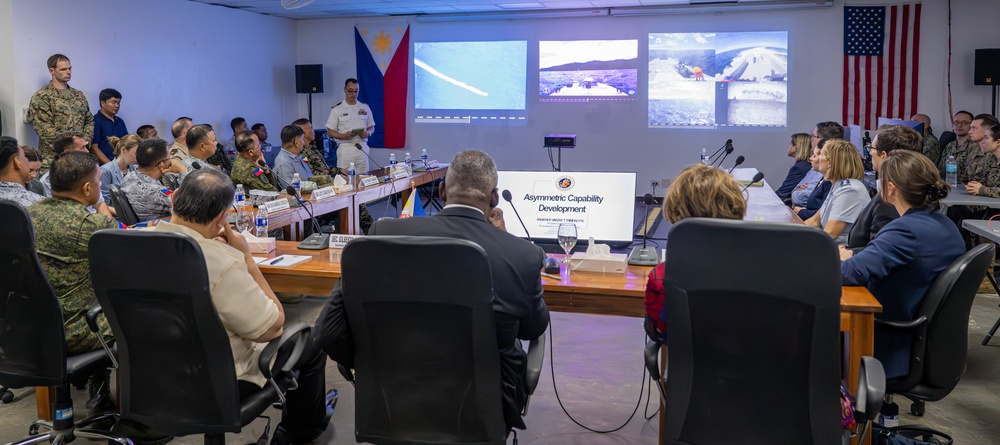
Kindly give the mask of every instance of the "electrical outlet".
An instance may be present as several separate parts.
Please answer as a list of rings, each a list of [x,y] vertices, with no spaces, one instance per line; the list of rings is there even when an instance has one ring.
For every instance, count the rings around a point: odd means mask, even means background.
[[[655,179],[650,181],[650,186],[654,188],[659,186],[660,185],[660,181]]]
[[[22,111],[22,123],[25,124],[30,124],[28,112],[28,108],[23,108]]]

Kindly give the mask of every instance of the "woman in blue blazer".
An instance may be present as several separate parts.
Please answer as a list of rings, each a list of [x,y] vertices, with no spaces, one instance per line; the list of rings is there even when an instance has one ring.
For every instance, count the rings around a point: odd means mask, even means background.
[[[901,217],[889,223],[857,254],[841,245],[842,279],[844,285],[866,285],[884,308],[877,318],[896,321],[913,321],[917,310],[931,284],[938,274],[965,252],[964,243],[955,224],[938,211],[939,200],[947,196],[949,186],[941,180],[937,168],[921,153],[897,149],[882,164],[880,178],[882,199],[897,209]],[[910,336],[877,332],[874,341],[875,357],[881,361],[888,378],[905,375],[909,372]]]

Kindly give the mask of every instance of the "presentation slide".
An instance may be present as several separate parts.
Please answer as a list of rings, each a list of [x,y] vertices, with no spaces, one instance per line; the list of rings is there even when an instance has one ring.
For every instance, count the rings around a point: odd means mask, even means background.
[[[578,240],[585,245],[590,236],[601,242],[620,247],[632,243],[635,206],[636,172],[573,172],[499,171],[498,176],[499,191],[510,190],[512,201],[524,222],[532,240],[556,243],[557,226],[561,223],[575,223],[578,231]],[[501,199],[499,206],[503,212],[507,231],[519,237],[528,238],[509,202]]]
[[[649,33],[648,127],[697,127],[712,128],[736,126],[787,127],[788,61],[787,31],[768,32],[696,33]]]
[[[515,41],[439,42],[414,42],[414,96],[417,123],[483,123],[502,121],[524,121],[526,104],[527,40]]]
[[[540,101],[585,102],[595,100],[636,100],[638,87],[638,40],[587,40],[585,41],[539,41],[539,91]]]

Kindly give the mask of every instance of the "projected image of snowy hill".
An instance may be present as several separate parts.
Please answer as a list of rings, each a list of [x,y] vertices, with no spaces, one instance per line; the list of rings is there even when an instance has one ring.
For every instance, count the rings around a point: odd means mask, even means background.
[[[778,48],[756,47],[745,49],[735,50],[719,54],[718,59],[722,60],[729,59],[728,65],[723,69],[724,79],[733,81],[729,86],[727,96],[729,101],[727,117],[728,125],[764,125],[785,126],[787,122],[786,112],[787,102],[787,52]]]
[[[704,72],[700,67],[690,65],[680,60],[668,57],[664,59],[654,59],[649,62],[649,92],[648,117],[650,126],[662,126],[683,125],[706,126],[715,124],[714,91],[714,82],[705,81],[704,73],[700,81],[695,74],[695,67]],[[649,57],[653,57],[652,49]]]
[[[414,44],[414,100],[416,109],[467,110],[525,110],[526,85],[527,41],[496,41],[491,42],[419,42]]]

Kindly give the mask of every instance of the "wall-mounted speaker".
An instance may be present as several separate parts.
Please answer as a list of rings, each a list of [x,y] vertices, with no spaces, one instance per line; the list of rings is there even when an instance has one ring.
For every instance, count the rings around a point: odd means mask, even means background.
[[[295,65],[296,93],[300,93],[304,94],[311,93],[323,93],[323,64],[314,64],[310,65]]]
[[[1000,49],[975,49],[974,85],[1000,85]]]

